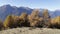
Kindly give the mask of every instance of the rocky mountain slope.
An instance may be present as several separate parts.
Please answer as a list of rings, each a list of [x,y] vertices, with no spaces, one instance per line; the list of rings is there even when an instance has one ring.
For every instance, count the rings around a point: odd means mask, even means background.
[[[31,9],[27,7],[19,7],[7,5],[4,5],[0,7],[0,19],[4,20],[7,16],[13,14],[14,15],[18,15],[18,16],[23,12],[27,12],[25,13],[30,14],[31,13],[33,9]]]

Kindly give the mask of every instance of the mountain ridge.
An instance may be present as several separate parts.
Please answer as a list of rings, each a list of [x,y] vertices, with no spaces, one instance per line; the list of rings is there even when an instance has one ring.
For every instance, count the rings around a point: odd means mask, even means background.
[[[25,13],[29,14],[35,9],[32,9],[28,7],[19,7],[8,5],[4,5],[0,7],[0,19],[4,20],[7,16],[13,14],[14,15],[18,15],[18,16],[23,12],[27,12]],[[50,15],[52,19],[53,18],[57,16],[60,16],[60,10],[50,11],[49,9],[48,11]],[[42,12],[43,12],[44,9],[38,9]]]

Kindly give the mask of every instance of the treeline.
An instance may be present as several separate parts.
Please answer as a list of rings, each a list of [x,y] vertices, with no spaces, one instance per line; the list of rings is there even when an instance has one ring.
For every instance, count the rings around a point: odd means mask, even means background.
[[[0,30],[12,28],[23,27],[33,27],[46,28],[44,27],[49,28],[60,28],[60,19],[59,21],[60,17],[59,16],[57,20],[57,18],[51,19],[50,15],[49,14],[47,9],[44,9],[43,13],[41,15],[40,12],[38,9],[34,9],[31,14],[28,14],[24,12],[19,16],[12,15],[8,15],[3,23],[0,19]]]

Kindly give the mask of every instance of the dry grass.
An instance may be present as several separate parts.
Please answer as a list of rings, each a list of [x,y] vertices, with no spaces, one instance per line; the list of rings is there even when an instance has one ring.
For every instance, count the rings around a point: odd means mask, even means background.
[[[15,28],[6,30],[0,31],[0,34],[60,34],[60,30],[59,29],[55,29],[45,28],[37,28],[30,30],[29,31],[29,27],[24,27],[20,28]]]

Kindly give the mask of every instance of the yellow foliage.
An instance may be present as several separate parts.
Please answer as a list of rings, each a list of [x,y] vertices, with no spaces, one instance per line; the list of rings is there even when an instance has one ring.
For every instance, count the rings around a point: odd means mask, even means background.
[[[13,27],[24,26],[34,26],[32,27],[36,26],[40,26],[38,27],[43,26],[45,27],[46,25],[46,27],[51,25],[52,23],[52,25],[58,23],[60,26],[60,16],[56,17],[52,19],[50,19],[50,16],[47,9],[44,9],[44,11],[41,17],[40,15],[40,11],[38,9],[34,9],[30,15],[27,15],[27,14],[23,12],[20,16],[8,15],[6,19],[5,20],[3,25],[5,25],[3,26],[7,28],[11,27],[9,28]]]
[[[37,9],[33,10],[32,12],[28,17],[30,24],[30,26],[39,26],[37,24],[39,23],[40,19],[39,14],[39,10]]]
[[[54,23],[52,24],[56,23],[55,24],[58,23],[60,24],[60,16],[58,16],[56,17],[52,19],[51,18],[51,23]]]
[[[14,20],[13,19],[11,15],[8,15],[4,22],[4,27],[6,28],[10,27],[13,23]]]
[[[27,14],[23,12],[20,16],[19,18],[23,19],[27,18]]]

